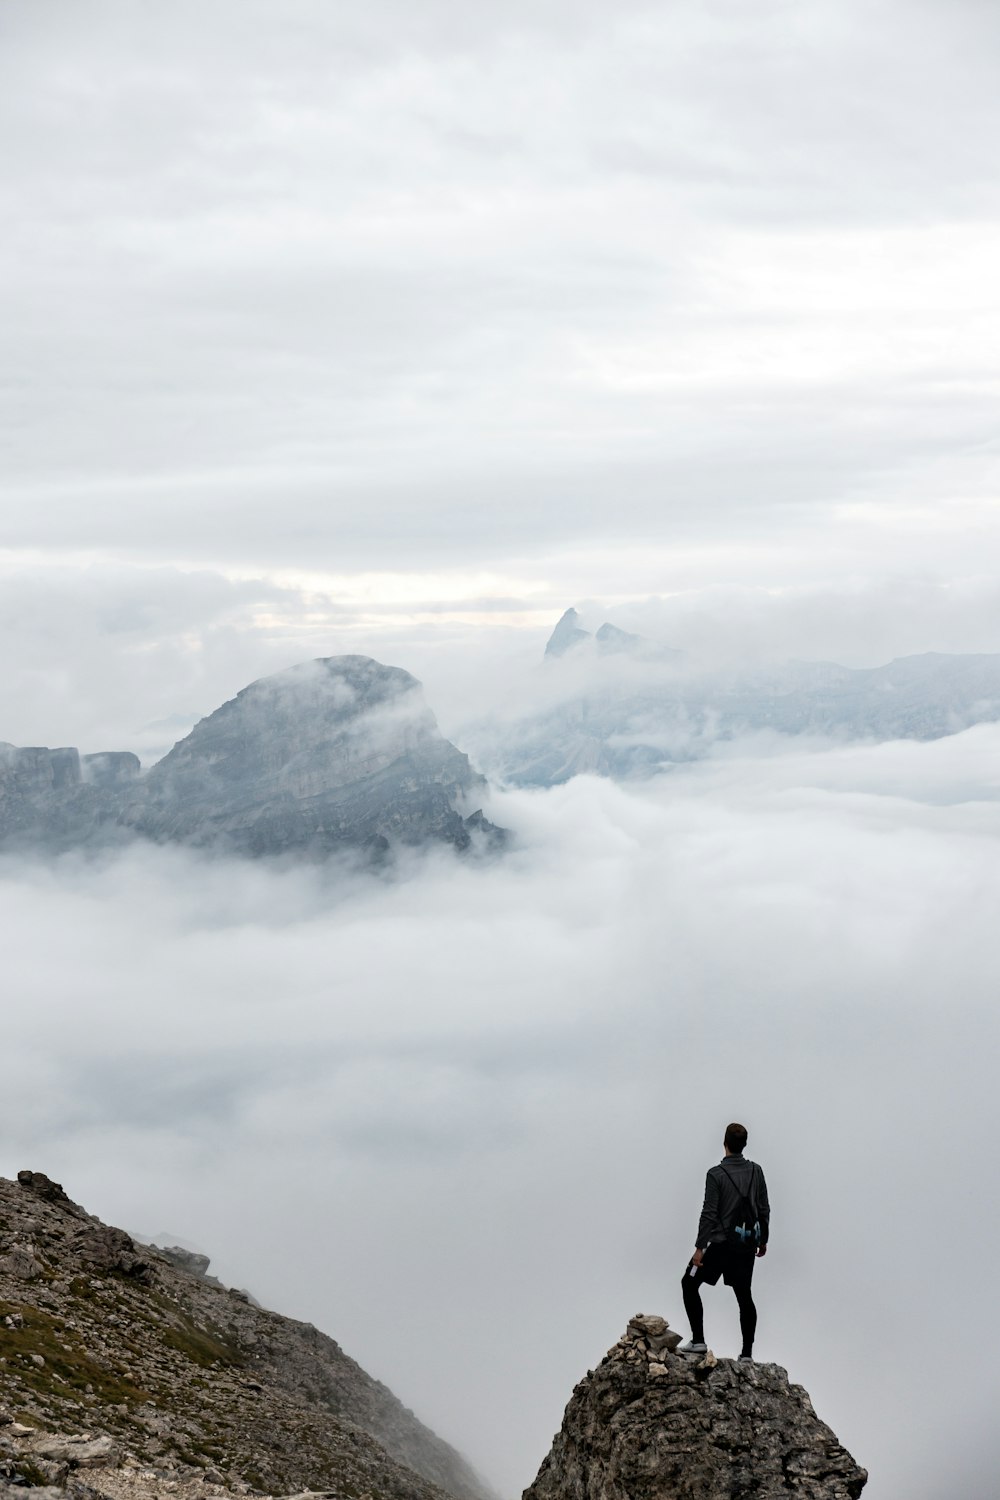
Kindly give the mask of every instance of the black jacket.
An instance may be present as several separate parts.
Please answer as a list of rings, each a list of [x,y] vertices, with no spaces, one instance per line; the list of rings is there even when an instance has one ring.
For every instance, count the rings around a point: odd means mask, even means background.
[[[753,1174],[753,1189],[751,1197],[761,1228],[762,1244],[767,1244],[769,1233],[769,1203],[764,1175],[760,1166],[741,1156],[734,1155],[726,1157],[707,1172],[704,1204],[699,1223],[696,1244],[697,1248],[704,1249],[711,1243],[725,1242],[727,1238],[725,1226],[726,1219],[736,1210]]]

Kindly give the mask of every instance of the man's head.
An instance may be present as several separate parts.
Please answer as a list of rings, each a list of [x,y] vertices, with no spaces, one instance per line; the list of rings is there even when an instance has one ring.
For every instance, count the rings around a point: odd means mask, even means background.
[[[741,1155],[747,1143],[748,1133],[745,1127],[738,1123],[731,1123],[727,1126],[724,1138],[724,1145],[727,1152],[733,1155]]]

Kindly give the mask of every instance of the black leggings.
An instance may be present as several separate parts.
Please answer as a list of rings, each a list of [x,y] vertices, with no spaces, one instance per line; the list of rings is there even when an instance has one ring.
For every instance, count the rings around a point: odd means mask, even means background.
[[[723,1274],[727,1283],[731,1285],[738,1303],[744,1355],[752,1353],[758,1315],[750,1292],[754,1263],[754,1255],[729,1250],[727,1246],[711,1245],[705,1252],[702,1265],[693,1277],[690,1273],[693,1263],[689,1263],[682,1280],[682,1292],[685,1309],[691,1325],[693,1342],[704,1343],[704,1312],[700,1292],[701,1285],[715,1285]]]

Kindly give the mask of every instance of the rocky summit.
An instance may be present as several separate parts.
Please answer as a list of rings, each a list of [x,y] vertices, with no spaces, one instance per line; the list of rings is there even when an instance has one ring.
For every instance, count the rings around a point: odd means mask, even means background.
[[[91,1216],[44,1174],[24,1170],[15,1182],[0,1178],[0,1497],[147,1500],[169,1495],[205,1500],[209,1497],[327,1495],[357,1500],[495,1500],[468,1464],[324,1334],[312,1326],[264,1310],[243,1290],[229,1289],[207,1274],[208,1258],[146,1245]]]
[[[382,854],[394,846],[440,841],[464,850],[477,838],[494,842],[500,834],[474,807],[486,786],[465,755],[442,736],[417,680],[405,671],[361,656],[341,656],[309,662],[251,684],[206,718],[145,774],[129,751],[80,756],[76,749],[0,746],[0,845],[60,849],[121,843],[137,837],[249,855],[324,854],[351,848]]]
[[[789,1500],[858,1500],[868,1476],[816,1415],[805,1389],[789,1382],[786,1371],[776,1365],[717,1360],[711,1351],[697,1360],[674,1352],[681,1340],[662,1317],[639,1314],[631,1319],[621,1340],[576,1387],[551,1450],[523,1500]]]

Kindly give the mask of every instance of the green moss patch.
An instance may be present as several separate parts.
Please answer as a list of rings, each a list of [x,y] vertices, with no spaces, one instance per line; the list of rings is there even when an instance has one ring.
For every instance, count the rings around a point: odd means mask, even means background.
[[[206,1328],[201,1328],[188,1317],[175,1309],[171,1323],[159,1329],[158,1333],[161,1341],[204,1369],[210,1368],[217,1364],[230,1367],[242,1367],[246,1361],[234,1340],[221,1330],[210,1325]]]
[[[63,1320],[31,1305],[0,1303],[0,1353],[23,1386],[46,1398],[60,1398],[72,1393],[83,1395],[89,1384],[96,1396],[108,1404],[142,1403],[150,1399],[149,1393],[136,1385],[127,1371],[106,1367],[89,1354],[75,1331],[67,1328]],[[23,1318],[23,1327],[11,1329],[2,1320],[14,1312]],[[34,1355],[41,1355],[45,1363],[39,1367],[33,1360]]]

